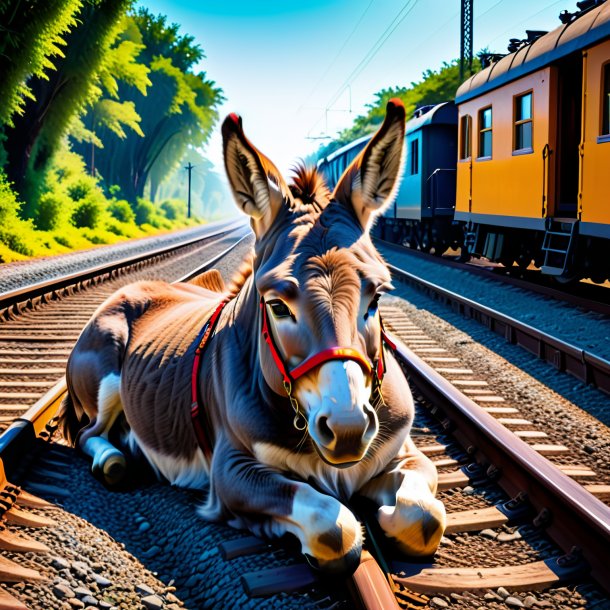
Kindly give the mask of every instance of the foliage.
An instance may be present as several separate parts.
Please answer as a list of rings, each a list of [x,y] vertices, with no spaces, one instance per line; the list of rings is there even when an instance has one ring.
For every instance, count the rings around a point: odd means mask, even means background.
[[[91,196],[78,202],[72,214],[72,223],[79,228],[95,228],[101,223],[104,213],[104,209],[105,199]]]
[[[337,138],[328,144],[320,148],[316,154],[317,159],[323,158],[353,140],[372,133],[380,126],[384,119],[387,102],[394,97],[400,98],[404,104],[408,120],[417,108],[424,105],[439,103],[454,99],[455,93],[461,82],[459,76],[459,61],[455,60],[449,63],[445,62],[438,71],[428,70],[424,72],[420,81],[411,83],[409,87],[402,86],[383,89],[374,95],[374,100],[371,104],[367,104],[368,112],[356,118],[352,126],[340,132]],[[473,72],[480,70],[480,60],[475,59],[473,63]]]
[[[39,177],[46,169],[62,138],[74,119],[85,107],[89,101],[99,96],[100,74],[104,71],[109,51],[120,30],[122,16],[131,4],[131,0],[87,0],[76,14],[75,24],[64,38],[66,45],[62,57],[55,60],[53,71],[47,71],[41,76],[30,78],[28,84],[32,95],[24,103],[22,115],[14,118],[12,126],[5,126],[4,131],[6,138],[5,147],[8,157],[7,174],[26,201],[24,210],[28,217],[32,215],[40,184]]]
[[[121,223],[125,223],[130,224],[135,222],[135,214],[132,208],[127,201],[114,199],[110,203],[107,208],[110,215]],[[122,234],[121,232],[116,234]]]
[[[15,113],[23,114],[26,101],[33,98],[33,92],[28,83],[28,78],[48,79],[47,73],[55,68],[56,58],[64,58],[65,36],[76,24],[75,14],[82,6],[84,0],[29,0],[26,8],[20,0],[1,0],[0,5],[0,73],[2,77],[0,81],[0,124],[12,125],[12,118]]]
[[[143,197],[145,185],[153,199],[164,177],[175,168],[187,148],[205,143],[217,118],[216,106],[223,100],[221,90],[201,72],[193,73],[193,66],[205,56],[192,37],[180,34],[177,24],[168,24],[165,17],[153,15],[144,9],[127,14],[134,0],[0,0],[0,217],[0,262],[88,247],[192,224],[186,217],[184,201],[169,196],[158,206]]]
[[[58,228],[62,225],[66,223],[71,214],[71,206],[68,199],[56,193],[48,192],[43,194],[40,198],[35,221],[38,229],[45,231],[53,230]]]
[[[167,199],[160,204],[160,207],[163,211],[166,218],[170,220],[176,220],[180,218],[185,218],[187,214],[187,206],[185,201],[180,199]]]
[[[108,121],[100,125],[95,116],[96,109],[91,109],[83,119],[85,125],[94,125],[97,141],[90,139],[101,149],[96,154],[96,166],[107,184],[120,185],[123,196],[132,202],[143,196],[145,187],[149,179],[151,199],[155,199],[159,184],[177,165],[188,146],[202,146],[208,139],[217,117],[216,107],[223,99],[221,90],[202,73],[195,74],[191,70],[194,64],[204,56],[201,48],[193,43],[193,37],[179,35],[177,24],[167,25],[165,17],[152,15],[145,9],[141,9],[131,17],[119,40],[119,46],[129,42],[140,50],[138,61],[147,68],[149,85],[145,91],[124,79],[118,82],[117,94],[123,105],[132,104],[133,116],[139,116],[138,127],[144,137],[134,127],[121,133]],[[86,155],[84,138],[75,149]]]
[[[34,231],[31,222],[21,220],[18,215],[20,204],[17,200],[5,175],[0,171],[0,244],[5,247],[0,249],[0,262],[7,257],[6,251],[11,250],[20,255],[30,256],[34,253],[28,245],[28,236]]]

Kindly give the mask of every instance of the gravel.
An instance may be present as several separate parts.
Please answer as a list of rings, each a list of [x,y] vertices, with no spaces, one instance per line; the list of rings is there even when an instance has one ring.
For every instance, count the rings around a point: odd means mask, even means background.
[[[52,512],[58,527],[41,529],[29,534],[52,548],[49,555],[28,554],[29,561],[23,555],[5,554],[8,558],[39,570],[48,581],[3,586],[14,596],[27,603],[31,610],[63,610],[70,600],[84,603],[88,595],[102,607],[132,610],[141,608],[177,610],[184,607],[193,610],[238,608],[247,610],[325,608],[331,603],[317,604],[326,596],[348,596],[341,581],[308,593],[279,594],[265,598],[248,598],[239,580],[241,573],[276,568],[303,562],[301,555],[275,547],[272,552],[223,560],[218,549],[218,543],[250,535],[223,524],[207,523],[196,516],[196,507],[204,501],[205,493],[176,488],[155,480],[151,473],[137,471],[127,485],[110,491],[90,473],[90,461],[63,445],[52,444],[53,454],[40,460],[43,465],[45,458],[51,460],[57,470],[57,462],[63,463],[60,471],[68,476],[65,482],[61,508]],[[137,527],[143,521],[152,526],[144,532]]]
[[[420,277],[501,312],[605,359],[610,361],[610,319],[602,314],[586,311],[560,301],[513,286],[501,284],[494,280],[475,275],[463,270],[442,265],[411,255],[407,252],[400,252],[393,248],[387,248],[377,242],[377,247],[387,261]]]
[[[544,418],[537,424],[552,435],[563,433],[562,424],[571,428],[569,435],[572,439],[561,438],[565,444],[574,449],[574,456],[580,464],[587,454],[577,449],[581,436],[589,434],[588,430],[597,430],[600,435],[598,440],[608,443],[610,432],[592,418],[556,395],[502,358],[477,343],[442,317],[398,297],[383,297],[381,304],[382,315],[389,329],[395,324],[397,330],[391,331],[408,345],[413,339],[398,329],[407,322],[421,330],[410,335],[427,336],[448,351],[441,356],[458,358],[460,362],[451,364],[455,369],[470,368],[473,372],[472,379],[487,381],[490,392],[501,395],[515,385],[524,391],[520,404],[507,401],[506,406],[516,406],[531,419],[543,412]],[[516,566],[557,557],[564,553],[541,530],[528,523],[519,526],[505,525],[476,532],[445,534],[435,558],[435,566],[458,568]],[[517,591],[503,587],[475,592],[456,592],[431,596],[430,606],[434,608],[502,609],[527,607],[540,608],[610,608],[610,598],[592,582],[583,582],[573,585],[555,587],[545,591]],[[509,499],[495,483],[477,483],[461,488],[454,488],[437,494],[449,512],[486,508]],[[417,403],[412,435],[417,446],[440,444],[448,446],[447,455],[432,456],[434,462],[448,456],[463,464],[471,460],[426,408]],[[451,472],[457,465],[439,466],[439,473]],[[602,461],[608,464],[608,450]],[[396,291],[403,294],[401,284]]]
[[[89,268],[98,265],[111,262],[125,257],[148,252],[158,248],[182,242],[210,232],[211,228],[220,228],[233,224],[234,221],[219,221],[213,223],[139,239],[131,240],[117,244],[104,246],[62,255],[52,256],[4,264],[0,265],[0,293]]]
[[[599,483],[610,483],[610,401],[606,395],[577,381],[547,365],[519,347],[509,344],[501,337],[474,321],[463,317],[444,305],[399,282],[395,296],[384,298],[384,306],[395,307],[405,312],[411,322],[448,351],[450,355],[460,359],[459,367],[465,367],[474,371],[473,379],[485,380],[489,384],[488,389],[506,400],[501,406],[515,407],[520,412],[513,417],[523,417],[533,423],[524,428],[542,430],[550,436],[545,442],[561,444],[572,450],[567,457],[552,458],[555,463],[574,463],[587,466],[599,474]]]

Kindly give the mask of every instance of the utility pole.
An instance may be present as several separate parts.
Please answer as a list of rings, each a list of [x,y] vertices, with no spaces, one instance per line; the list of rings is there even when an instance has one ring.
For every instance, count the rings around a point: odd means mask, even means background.
[[[187,217],[191,219],[191,176],[192,170],[194,167],[189,161],[188,165],[184,167],[188,172],[188,198]]]
[[[473,0],[461,0],[461,26],[460,49],[460,83],[472,74],[473,52]]]

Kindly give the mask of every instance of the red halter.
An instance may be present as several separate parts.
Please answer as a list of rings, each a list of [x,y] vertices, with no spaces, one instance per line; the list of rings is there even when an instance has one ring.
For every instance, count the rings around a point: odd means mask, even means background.
[[[293,386],[294,382],[324,362],[335,360],[351,360],[359,364],[365,373],[373,377],[374,389],[378,389],[385,374],[385,366],[383,354],[383,343],[395,351],[396,347],[386,334],[380,318],[382,344],[378,358],[373,362],[356,350],[344,347],[331,347],[313,355],[291,370],[288,369],[275,344],[269,325],[265,302],[262,296],[260,302],[262,317],[262,333],[265,341],[269,347],[274,361],[283,378],[283,384],[288,397],[295,412],[294,425],[300,430],[304,430],[307,425],[298,426],[299,419],[305,417],[300,413],[298,402],[292,395]],[[212,335],[226,302],[222,301],[217,307],[200,332],[194,356],[191,378],[191,415],[195,433],[202,450],[207,459],[211,459],[213,440],[209,431],[210,423],[201,401],[198,380],[201,363],[201,358],[209,339]]]
[[[198,338],[198,343],[195,352],[191,376],[191,417],[195,433],[199,444],[207,460],[211,460],[213,440],[209,431],[211,427],[200,397],[198,379],[201,362],[201,358],[208,340],[214,331],[221,313],[227,302],[224,301],[219,304],[203,327]]]
[[[385,366],[383,354],[383,342],[393,349],[397,349],[395,345],[386,334],[380,317],[381,335],[382,342],[378,358],[373,362],[355,349],[344,347],[331,347],[311,356],[290,371],[278,350],[269,326],[266,304],[262,295],[259,302],[262,316],[262,335],[270,350],[273,359],[283,379],[284,388],[296,413],[294,424],[301,431],[305,426],[299,427],[297,423],[300,416],[304,418],[300,413],[298,403],[292,395],[293,386],[295,381],[323,363],[334,360],[350,360],[358,363],[366,374],[373,377],[374,384],[380,385],[385,373]]]

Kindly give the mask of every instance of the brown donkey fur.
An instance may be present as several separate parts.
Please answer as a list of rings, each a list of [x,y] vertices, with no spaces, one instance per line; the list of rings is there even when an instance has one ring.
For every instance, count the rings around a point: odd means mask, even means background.
[[[225,166],[237,205],[249,216],[256,239],[251,261],[227,290],[218,274],[207,274],[191,284],[139,282],[120,289],[99,308],[82,333],[68,362],[67,377],[69,392],[61,416],[66,434],[93,458],[93,468],[112,482],[120,477],[126,465],[124,451],[114,446],[117,426],[122,427],[126,446],[141,451],[156,471],[173,484],[199,488],[209,485],[209,497],[199,513],[206,519],[224,521],[270,537],[294,534],[311,563],[329,571],[351,569],[357,564],[362,544],[362,527],[346,505],[356,493],[377,504],[379,525],[407,554],[424,555],[434,552],[444,530],[445,516],[442,504],[434,498],[438,476],[431,462],[416,449],[409,435],[413,419],[413,404],[408,384],[390,349],[383,345],[377,299],[391,287],[389,270],[373,246],[368,232],[373,219],[391,202],[398,185],[404,145],[405,114],[401,102],[390,101],[383,126],[345,172],[331,198],[316,171],[299,168],[290,189],[274,165],[247,140],[238,116],[230,115],[223,124]],[[198,383],[213,448],[210,460],[201,450],[191,420],[191,374],[198,333],[221,300],[227,303],[206,346]],[[291,385],[291,402],[282,381],[281,362],[291,371],[318,355],[313,365]],[[379,389],[371,367],[382,357],[386,372]],[[264,312],[278,357],[262,336]]]

